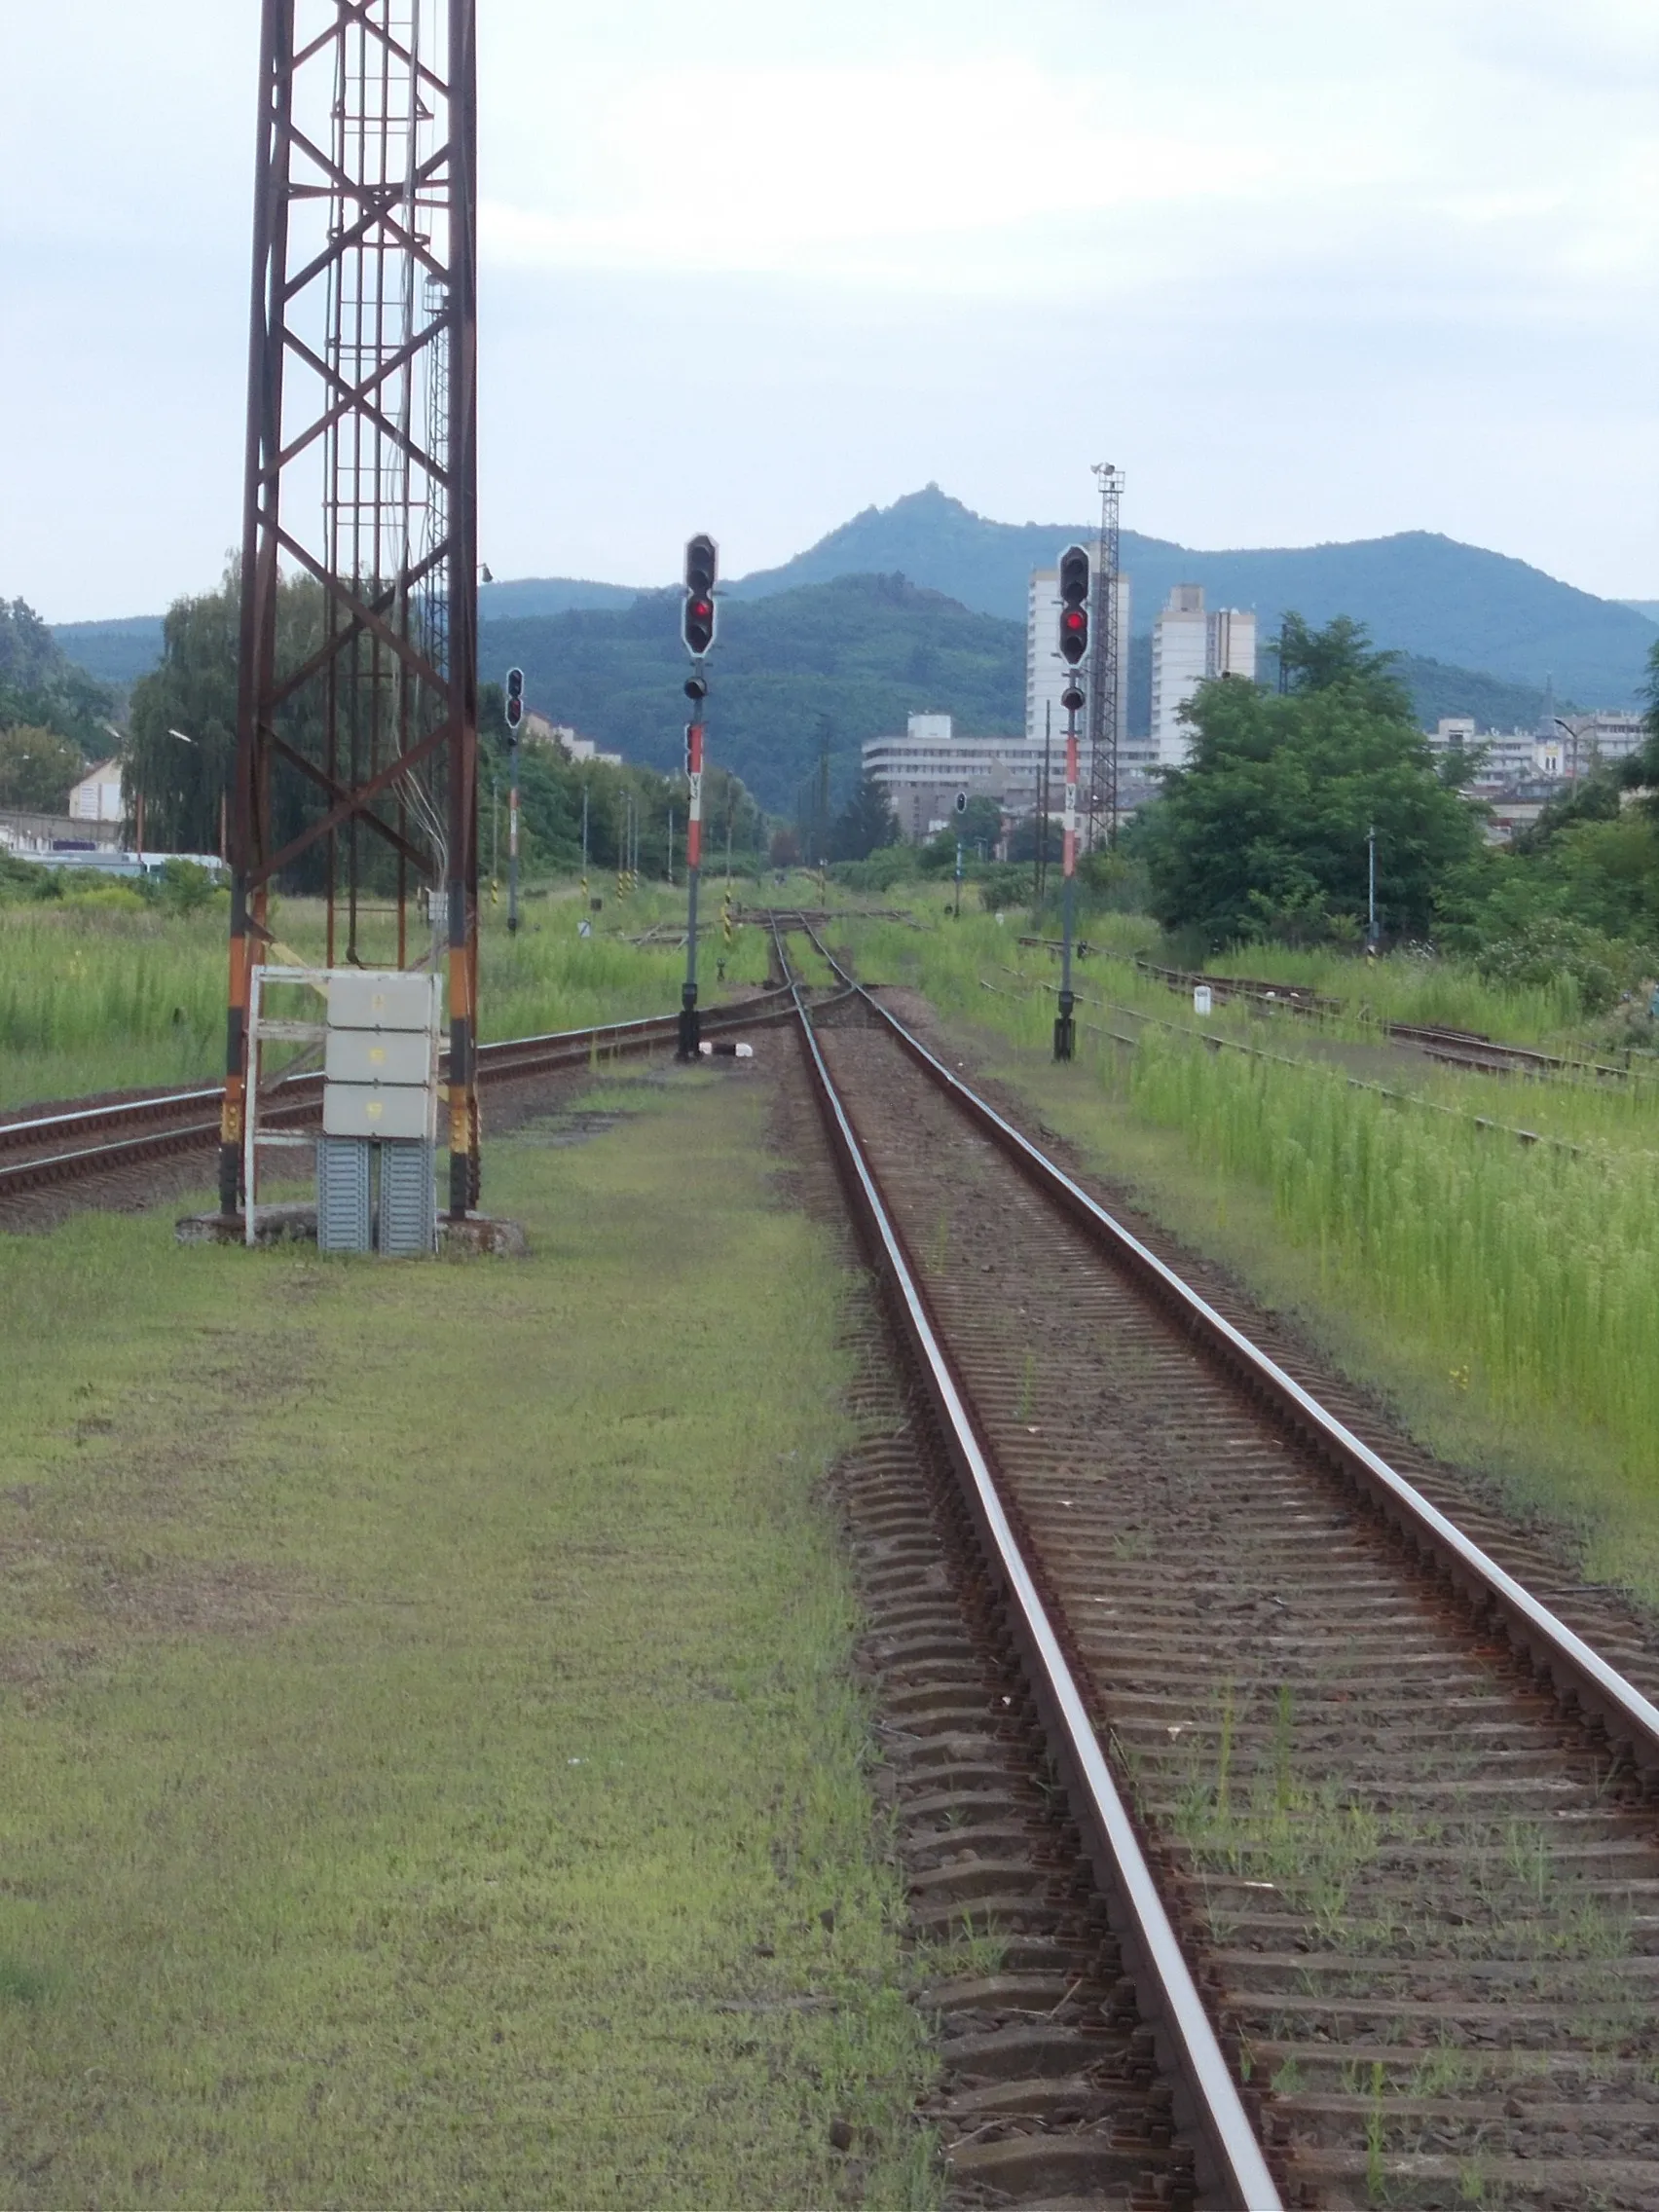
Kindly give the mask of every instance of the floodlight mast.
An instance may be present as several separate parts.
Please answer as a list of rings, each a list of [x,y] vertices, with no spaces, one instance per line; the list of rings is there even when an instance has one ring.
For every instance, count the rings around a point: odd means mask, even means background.
[[[462,1216],[478,1198],[477,1018],[476,0],[262,0],[260,104],[247,401],[237,745],[229,813],[232,900],[226,1073],[219,1179],[222,1213],[239,1208],[247,1079],[246,1019],[252,967],[267,954],[269,893],[279,875],[325,894],[327,964],[413,966],[437,955],[429,938],[407,927],[414,893],[424,891],[447,946],[450,1000],[449,1212]],[[396,926],[370,944],[373,915],[388,910]]]
[[[1123,472],[1108,462],[1093,466],[1101,497],[1101,527],[1094,571],[1092,646],[1088,715],[1088,765],[1086,846],[1092,850],[1102,832],[1109,847],[1117,841],[1120,812],[1122,727],[1123,595],[1121,570],[1121,505],[1124,480]]]

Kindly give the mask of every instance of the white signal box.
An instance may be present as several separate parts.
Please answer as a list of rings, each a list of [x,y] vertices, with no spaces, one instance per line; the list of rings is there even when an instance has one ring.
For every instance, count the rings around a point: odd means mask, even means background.
[[[327,985],[327,1018],[330,1029],[431,1032],[437,1028],[438,978],[417,972],[329,971]]]
[[[427,1086],[431,1079],[431,1046],[428,1032],[331,1028],[326,1038],[324,1074],[328,1084]]]
[[[424,1088],[413,1086],[345,1084],[328,1081],[324,1088],[323,1126],[324,1136],[430,1141],[433,1134],[430,1095]]]
[[[436,1143],[438,1057],[441,1014],[441,982],[437,976],[403,972],[333,971],[328,976],[323,1128],[325,1136]]]

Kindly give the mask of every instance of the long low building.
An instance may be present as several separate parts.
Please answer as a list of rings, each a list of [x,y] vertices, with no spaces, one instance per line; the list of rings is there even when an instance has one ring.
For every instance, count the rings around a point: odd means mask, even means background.
[[[904,736],[881,736],[863,745],[863,772],[884,790],[906,841],[921,842],[955,820],[958,793],[994,798],[1006,817],[1016,820],[1037,812],[1045,743],[1018,735],[977,737],[957,735],[950,715],[910,715]],[[1050,745],[1050,812],[1057,817],[1063,809],[1065,751],[1063,736],[1055,735]],[[1087,791],[1088,768],[1087,748],[1079,748],[1082,790]]]

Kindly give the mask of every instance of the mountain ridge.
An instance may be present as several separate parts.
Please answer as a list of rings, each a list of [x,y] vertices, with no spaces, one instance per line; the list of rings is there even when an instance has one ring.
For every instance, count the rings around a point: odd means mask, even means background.
[[[1640,604],[1598,599],[1518,560],[1425,531],[1307,546],[1203,550],[1125,530],[1122,557],[1131,586],[1131,635],[1144,639],[1174,583],[1201,583],[1213,604],[1254,608],[1264,642],[1289,608],[1319,624],[1343,612],[1366,624],[1377,645],[1540,692],[1547,682],[1587,706],[1630,706],[1640,696],[1659,627]],[[731,608],[853,575],[900,575],[978,614],[1023,623],[1029,571],[1052,564],[1063,544],[1091,535],[1088,524],[1003,524],[979,516],[934,484],[884,506],[869,505],[787,563],[736,578],[720,587]],[[490,633],[508,623],[592,609],[621,611],[642,595],[629,587],[589,579],[543,577],[494,581],[480,592],[481,628]],[[130,682],[160,656],[161,617],[132,617],[114,622],[55,625],[54,633],[70,656],[106,681]]]

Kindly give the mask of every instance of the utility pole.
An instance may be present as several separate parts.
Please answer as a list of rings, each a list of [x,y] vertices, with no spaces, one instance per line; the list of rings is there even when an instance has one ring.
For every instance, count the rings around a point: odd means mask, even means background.
[[[687,833],[687,962],[679,1027],[679,1057],[683,1061],[697,1058],[700,1040],[697,970],[697,941],[705,729],[704,705],[708,692],[707,658],[715,640],[717,622],[715,593],[718,571],[718,545],[711,535],[699,535],[685,544],[684,596],[682,623],[682,639],[692,661],[692,672],[683,685],[693,716],[685,730],[685,767],[689,795]]]
[[[1374,953],[1378,942],[1378,927],[1376,886],[1376,830],[1374,823],[1368,830],[1368,945]]]
[[[1039,917],[1046,892],[1051,797],[1051,701],[1045,701],[1045,732],[1038,816],[1034,845],[1034,904]]]
[[[814,808],[817,836],[820,894],[821,906],[828,897],[826,887],[830,827],[830,725],[827,716],[820,720],[820,752]]]
[[[674,884],[673,867],[673,857],[675,819],[674,811],[671,806],[667,814],[667,885],[671,890]]]
[[[1075,1047],[1072,966],[1075,926],[1075,873],[1077,845],[1079,758],[1078,713],[1085,700],[1075,675],[1061,698],[1067,712],[1063,866],[1062,975],[1054,1031],[1055,1061],[1071,1061]],[[1061,608],[1059,633],[1061,656],[1075,673],[1088,651],[1089,566],[1087,550],[1074,544],[1060,555],[1059,570]]]
[[[581,845],[582,850],[581,866],[581,891],[585,909],[590,895],[589,890],[589,786],[584,778],[582,793]]]

